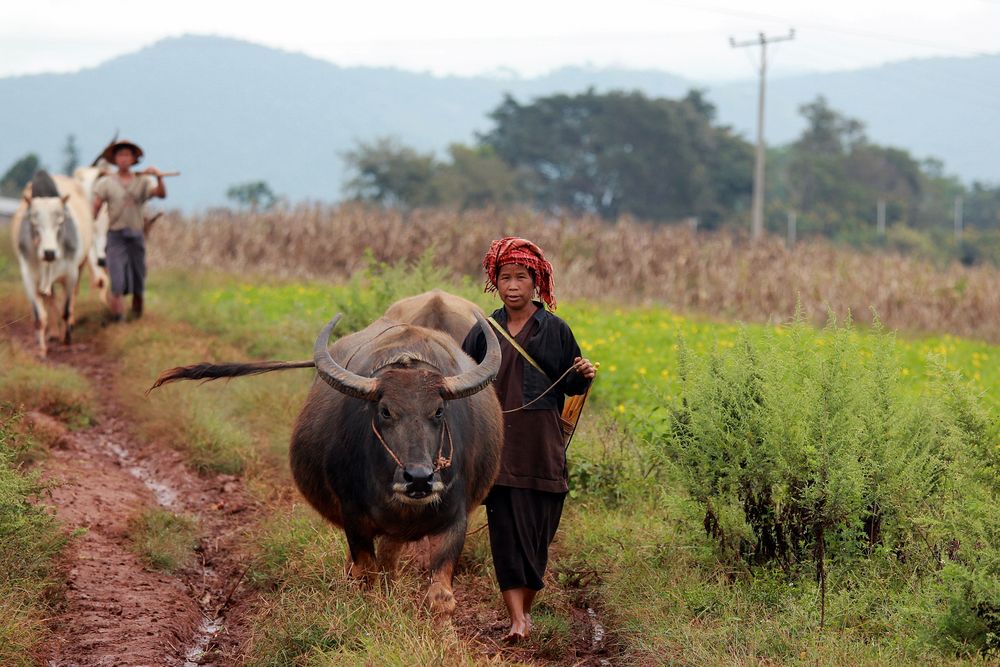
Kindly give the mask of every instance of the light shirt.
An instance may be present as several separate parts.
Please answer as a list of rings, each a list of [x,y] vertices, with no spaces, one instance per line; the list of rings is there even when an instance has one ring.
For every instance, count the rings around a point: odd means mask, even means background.
[[[142,204],[149,199],[155,186],[151,179],[143,175],[135,175],[126,187],[116,173],[99,178],[94,187],[93,193],[106,202],[108,207],[109,221],[109,231],[115,231],[124,229],[143,230],[144,222],[142,211]]]

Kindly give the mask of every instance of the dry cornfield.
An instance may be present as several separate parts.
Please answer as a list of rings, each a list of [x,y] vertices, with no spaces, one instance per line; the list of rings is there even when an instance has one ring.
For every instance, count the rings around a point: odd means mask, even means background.
[[[342,280],[366,265],[365,250],[369,248],[375,259],[392,264],[416,260],[432,248],[437,262],[457,275],[482,276],[480,260],[491,240],[505,234],[529,237],[545,249],[556,268],[556,291],[560,298],[583,298],[626,304],[662,304],[677,310],[746,321],[784,321],[792,316],[799,301],[808,317],[821,324],[831,310],[843,316],[849,309],[856,321],[870,322],[873,309],[888,327],[905,331],[944,332],[1000,343],[1000,272],[996,268],[952,266],[944,268],[894,254],[858,252],[820,240],[805,240],[790,250],[775,236],[755,243],[732,233],[695,233],[683,226],[649,226],[629,221],[610,224],[591,218],[556,218],[525,210],[485,210],[462,212],[423,209],[406,214],[354,205],[333,207],[316,205],[256,214],[212,212],[189,217],[171,215],[159,224],[149,243],[150,264],[155,268],[212,269],[288,279]]]

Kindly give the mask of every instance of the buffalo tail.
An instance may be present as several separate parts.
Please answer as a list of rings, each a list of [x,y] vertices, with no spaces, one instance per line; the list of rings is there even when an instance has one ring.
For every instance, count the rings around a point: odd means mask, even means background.
[[[147,395],[153,390],[165,384],[183,380],[194,380],[209,381],[222,378],[228,378],[255,375],[280,370],[315,367],[314,360],[306,360],[289,362],[283,361],[270,361],[247,363],[226,363],[218,364],[202,363],[172,368],[161,373],[151,387],[145,391]]]

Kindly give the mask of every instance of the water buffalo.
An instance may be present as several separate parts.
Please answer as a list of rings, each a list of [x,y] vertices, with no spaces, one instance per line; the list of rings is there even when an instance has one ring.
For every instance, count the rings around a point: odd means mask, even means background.
[[[78,183],[65,176],[50,176],[46,171],[39,171],[23,192],[23,199],[12,220],[11,232],[25,290],[34,314],[40,354],[45,357],[49,333],[50,315],[57,312],[54,297],[54,286],[61,283],[66,297],[61,309],[63,342],[70,343],[75,316],[75,305],[81,267],[86,259],[92,231],[92,217],[82,190]]]
[[[476,304],[461,297],[437,289],[397,301],[386,310],[384,317],[442,331],[448,334],[461,345],[469,331],[476,323],[475,313],[483,313],[482,309]]]
[[[455,607],[451,584],[454,568],[463,547],[469,512],[482,502],[497,475],[503,437],[502,416],[495,392],[485,391],[500,369],[500,349],[495,333],[477,309],[474,318],[487,336],[487,355],[478,366],[449,334],[384,316],[363,330],[340,339],[328,350],[328,338],[340,315],[324,327],[315,343],[312,361],[188,366],[165,371],[153,386],[180,379],[210,379],[315,365],[318,374],[294,428],[290,448],[291,470],[300,492],[321,515],[344,530],[350,551],[351,574],[370,584],[380,570],[393,575],[401,548],[407,543],[432,536],[431,581],[426,598],[432,612],[441,620],[449,619]],[[429,295],[426,302],[440,305],[441,299]],[[379,539],[377,560],[374,540]]]

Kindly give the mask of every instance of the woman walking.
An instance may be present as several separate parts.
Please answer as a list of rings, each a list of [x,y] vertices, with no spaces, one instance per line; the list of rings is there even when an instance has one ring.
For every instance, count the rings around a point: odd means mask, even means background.
[[[139,173],[133,173],[130,168],[139,162],[143,154],[142,149],[133,142],[122,140],[111,143],[105,150],[101,157],[117,166],[117,172],[101,177],[94,186],[93,214],[96,219],[102,205],[107,202],[109,221],[106,256],[111,290],[109,303],[112,321],[121,321],[124,311],[124,295],[132,294],[131,312],[135,318],[141,317],[143,310],[143,299],[146,274],[143,204],[152,197],[165,198],[166,192],[161,171],[152,166]],[[156,176],[155,186],[146,176]]]
[[[526,239],[507,237],[493,242],[482,263],[487,275],[486,292],[497,292],[503,304],[492,316],[501,341],[502,363],[494,385],[505,414],[505,437],[499,477],[485,502],[492,554],[498,583],[510,618],[510,627],[504,639],[511,642],[527,638],[531,628],[530,610],[537,592],[542,589],[549,548],[560,521],[564,499],[568,491],[566,455],[560,419],[565,396],[584,394],[596,373],[594,365],[582,356],[569,325],[549,311],[556,310],[552,267],[539,247]],[[476,326],[464,340],[463,349],[479,362],[484,358],[486,347],[485,334]]]

